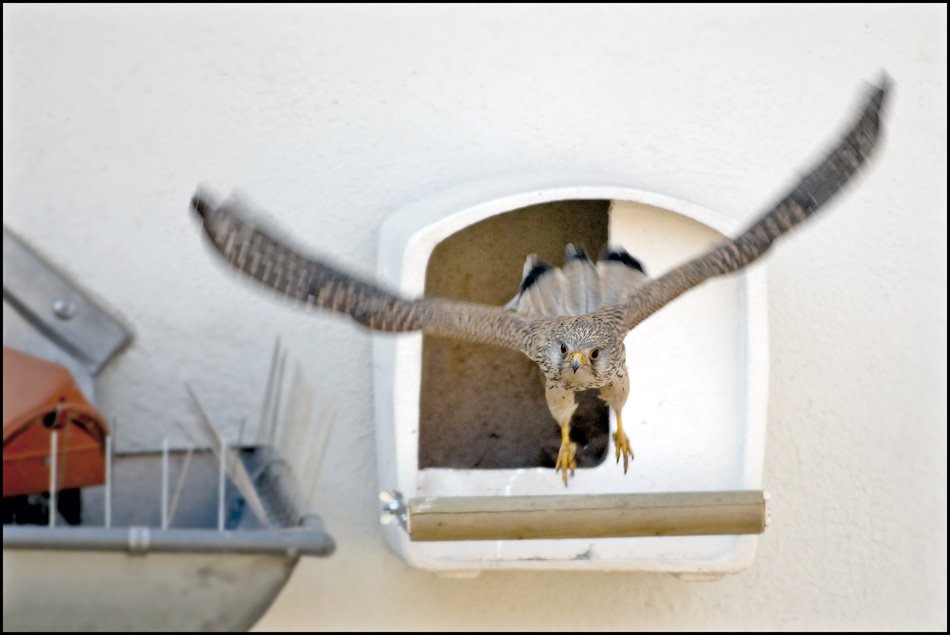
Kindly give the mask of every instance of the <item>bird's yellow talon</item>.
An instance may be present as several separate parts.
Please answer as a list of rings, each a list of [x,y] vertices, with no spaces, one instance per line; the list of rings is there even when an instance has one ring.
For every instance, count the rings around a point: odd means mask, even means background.
[[[576,443],[571,442],[566,435],[562,440],[556,464],[556,471],[561,471],[564,484],[567,486],[568,478],[568,469],[573,476],[576,466],[575,455],[576,447]]]
[[[618,464],[622,455],[623,456],[624,472],[626,474],[628,469],[629,463],[634,458],[634,454],[628,438],[625,434],[623,430],[619,412],[618,411],[617,416],[618,430],[613,436],[616,450],[616,460]]]
[[[616,457],[618,464],[622,454],[623,458],[624,468],[624,473],[626,473],[629,465],[629,461],[633,460],[634,454],[628,439],[624,433],[620,432],[613,435],[616,447]]]

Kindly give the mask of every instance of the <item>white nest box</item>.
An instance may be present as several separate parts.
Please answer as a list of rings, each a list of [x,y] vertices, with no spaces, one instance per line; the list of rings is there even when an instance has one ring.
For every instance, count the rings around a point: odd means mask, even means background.
[[[761,490],[768,386],[767,302],[764,268],[753,266],[737,274],[712,280],[676,299],[631,332],[625,340],[631,389],[622,417],[635,454],[627,474],[615,462],[611,434],[616,428],[614,417],[596,398],[583,398],[573,426],[578,444],[578,468],[566,488],[553,467],[561,433],[546,408],[540,370],[520,353],[415,334],[374,336],[376,434],[380,490],[400,493],[405,501],[477,496],[481,502],[526,496],[576,497],[580,502],[594,495]],[[479,185],[415,204],[390,216],[381,227],[378,263],[379,281],[409,298],[431,294],[502,305],[517,292],[525,257],[532,252],[556,266],[561,266],[565,242],[583,243],[595,259],[603,243],[626,248],[655,277],[703,252],[726,236],[736,236],[743,227],[722,214],[667,196],[616,186],[539,187],[536,183]],[[643,537],[417,541],[397,522],[383,528],[389,545],[411,565],[428,570],[459,573],[502,568],[666,571],[696,577],[714,577],[749,567],[755,554],[756,535],[668,535]]]

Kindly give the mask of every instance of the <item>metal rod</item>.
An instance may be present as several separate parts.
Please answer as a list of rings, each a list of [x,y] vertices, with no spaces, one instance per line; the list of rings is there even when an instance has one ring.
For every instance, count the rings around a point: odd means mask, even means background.
[[[51,431],[50,468],[49,493],[49,502],[48,527],[55,527],[55,519],[57,511],[57,498],[56,494],[58,447],[58,430]]]
[[[266,440],[265,431],[268,431],[267,423],[269,419],[271,405],[271,401],[274,397],[274,384],[280,350],[280,337],[275,338],[275,345],[269,370],[257,435],[257,445],[264,445]]]
[[[307,510],[313,502],[316,486],[326,455],[330,435],[335,421],[336,414],[329,401],[324,400],[319,419],[320,428],[318,438],[311,448],[308,470],[301,470],[306,480],[301,484],[303,488],[307,488],[304,501],[300,508]]]
[[[246,416],[242,418],[241,423],[239,430],[238,439],[235,447],[240,448],[244,447],[243,440],[243,436],[247,421],[247,417]]]
[[[268,433],[266,444],[276,448],[276,428],[278,424],[278,417],[283,387],[283,379],[287,356],[286,351],[283,351],[280,357],[278,368],[273,400],[271,409]]]
[[[105,438],[106,467],[106,471],[104,523],[105,528],[111,528],[112,518],[112,487],[113,477],[112,473],[113,461],[113,437],[111,434]]]
[[[169,502],[168,498],[169,470],[169,440],[167,436],[163,438],[162,461],[162,471],[161,510],[161,529],[168,529],[168,518]]]
[[[293,379],[288,398],[284,419],[276,446],[278,454],[286,460],[299,480],[310,440],[305,432],[309,423],[312,419],[316,393],[314,388],[299,362],[295,366]]]
[[[200,404],[194,392],[188,383],[185,383],[185,388],[194,404],[199,416],[199,421],[204,426],[211,442],[212,451],[218,453],[219,463],[218,504],[218,531],[224,531],[225,499],[225,491],[228,447],[223,437],[211,423]]]
[[[767,516],[766,495],[761,491],[713,491],[704,492],[492,497],[448,497],[414,498],[409,500],[407,529],[412,541],[486,540],[511,540],[534,539],[756,534],[764,532]]]
[[[126,527],[106,529],[99,527],[77,526],[49,528],[40,526],[18,525],[3,525],[3,549],[108,551],[142,553],[174,553],[178,552],[209,553],[267,554],[291,556],[327,556],[334,552],[334,540],[318,522],[310,526],[276,530],[232,531],[219,532],[207,529],[172,528],[162,531],[146,527]]]
[[[195,448],[195,441],[191,433],[180,424],[176,422],[176,424],[185,434],[188,439],[189,443],[188,449],[180,472],[175,491],[170,505],[168,522],[170,527],[173,523],[175,514],[185,480]]]
[[[58,441],[59,449],[57,453],[57,473],[56,491],[63,490],[69,455],[69,448],[71,436],[74,426],[71,421],[67,416],[66,423],[62,429],[62,437]]]
[[[225,496],[226,474],[226,467],[228,450],[227,445],[223,438],[220,438],[219,467],[218,498],[218,523],[217,528],[219,532],[224,531],[225,519]]]

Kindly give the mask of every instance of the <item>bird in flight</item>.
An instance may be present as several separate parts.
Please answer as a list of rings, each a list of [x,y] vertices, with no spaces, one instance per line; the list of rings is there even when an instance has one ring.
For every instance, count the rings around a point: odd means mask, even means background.
[[[736,272],[760,258],[780,237],[819,210],[848,183],[873,153],[881,131],[881,116],[891,82],[885,75],[876,86],[871,86],[858,116],[829,152],[745,232],[657,278],[649,278],[638,261],[622,249],[607,250],[595,265],[583,250],[567,245],[565,266],[557,270],[529,256],[518,293],[505,308],[438,298],[407,299],[342,271],[321,258],[304,255],[275,236],[235,202],[216,204],[200,190],[190,201],[212,246],[231,266],[293,300],[343,313],[370,329],[388,332],[422,331],[427,334],[520,351],[539,365],[545,377],[546,404],[560,428],[562,439],[555,468],[567,486],[569,472],[574,473],[576,445],[569,436],[577,391],[595,389],[616,414],[617,430],[613,437],[617,462],[622,458],[625,474],[634,453],[622,425],[621,412],[630,390],[624,339],[628,332],[680,295],[711,278]]]

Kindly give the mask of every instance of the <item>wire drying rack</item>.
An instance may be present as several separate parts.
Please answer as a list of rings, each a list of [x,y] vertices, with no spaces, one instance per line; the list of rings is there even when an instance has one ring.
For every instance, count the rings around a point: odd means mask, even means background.
[[[330,556],[336,546],[312,506],[334,415],[328,401],[317,401],[317,392],[299,364],[295,364],[288,390],[284,390],[288,354],[278,340],[274,347],[256,440],[252,445],[229,444],[202,405],[196,389],[184,386],[197,418],[192,430],[183,428],[189,447],[172,451],[167,436],[159,453],[115,456],[112,436],[105,439],[106,484],[82,490],[81,524],[68,524],[57,511],[58,483],[62,482],[59,433],[51,434],[48,515],[47,525],[4,525],[4,630],[246,630],[260,617],[283,586],[301,556]]]

